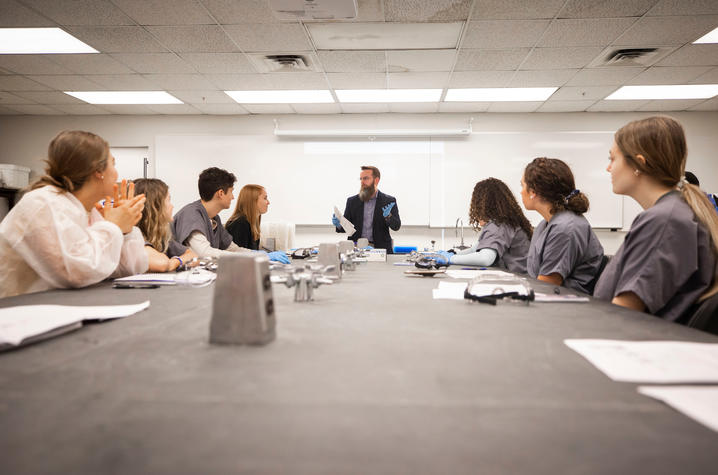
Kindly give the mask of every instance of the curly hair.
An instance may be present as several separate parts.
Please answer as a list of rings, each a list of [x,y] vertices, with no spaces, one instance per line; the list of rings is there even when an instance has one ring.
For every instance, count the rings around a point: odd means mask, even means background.
[[[513,194],[504,182],[493,177],[477,182],[473,190],[469,212],[470,224],[475,228],[479,228],[479,221],[491,221],[497,224],[505,224],[514,228],[521,228],[530,240],[533,228],[519,206],[517,201]]]
[[[146,242],[150,244],[154,249],[160,252],[165,252],[171,237],[170,222],[170,218],[165,215],[165,200],[169,192],[167,184],[159,179],[143,179],[134,180],[136,194],[144,194],[146,199],[144,208],[141,219],[137,225],[144,237]]]
[[[535,192],[541,198],[551,204],[551,213],[555,214],[561,211],[568,210],[580,216],[589,209],[589,200],[585,194],[575,189],[575,182],[573,174],[569,166],[561,160],[552,158],[538,157],[527,165],[524,172],[524,181],[528,190]]]

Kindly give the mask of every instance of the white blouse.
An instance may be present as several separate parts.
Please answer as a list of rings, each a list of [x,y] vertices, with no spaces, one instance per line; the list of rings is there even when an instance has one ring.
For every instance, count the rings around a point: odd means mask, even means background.
[[[130,233],[124,235],[118,226],[108,221],[94,208],[88,213],[80,201],[73,195],[51,186],[45,186],[25,194],[0,224],[0,264],[4,268],[0,276],[0,297],[4,297],[56,288],[74,288],[87,286],[111,277],[130,275],[145,272],[148,268],[148,259],[144,249],[144,240],[138,228],[134,227]]]

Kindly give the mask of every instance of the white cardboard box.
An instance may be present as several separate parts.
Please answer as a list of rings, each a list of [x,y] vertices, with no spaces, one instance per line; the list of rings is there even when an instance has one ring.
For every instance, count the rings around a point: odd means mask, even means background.
[[[29,182],[29,178],[30,168],[11,164],[0,164],[0,186],[13,189],[21,189],[27,187]]]

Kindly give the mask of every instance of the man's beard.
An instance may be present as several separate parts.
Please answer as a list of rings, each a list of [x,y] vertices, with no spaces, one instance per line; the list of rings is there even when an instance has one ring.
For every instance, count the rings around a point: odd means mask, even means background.
[[[376,192],[376,188],[372,185],[368,187],[366,187],[362,186],[359,191],[358,195],[361,201],[366,202],[370,200]]]

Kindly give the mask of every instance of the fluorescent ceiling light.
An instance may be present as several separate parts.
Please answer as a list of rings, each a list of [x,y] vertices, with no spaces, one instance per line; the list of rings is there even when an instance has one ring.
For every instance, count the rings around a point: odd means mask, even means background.
[[[718,84],[697,84],[695,85],[662,85],[640,86],[624,86],[619,89],[607,97],[606,100],[649,100],[672,99],[703,99],[710,98],[718,94]]]
[[[350,23],[338,22],[329,23],[310,23],[306,24],[317,50],[393,50],[432,49],[453,49],[457,47],[464,22],[438,23],[427,22],[423,23],[355,22]]]
[[[555,87],[532,87],[528,88],[472,88],[448,89],[445,99],[446,102],[490,102],[513,101],[545,101],[559,88]]]
[[[88,45],[67,33],[61,29],[52,27],[54,28],[0,28],[0,54],[48,54],[71,53],[98,53],[100,52]]]
[[[717,43],[718,43],[718,27],[715,29],[693,42],[693,44]]]
[[[223,91],[239,104],[272,104],[276,103],[287,104],[296,103],[333,103],[335,102],[329,90],[253,90],[249,91]]]
[[[439,102],[442,93],[442,89],[361,89],[357,90],[335,90],[339,102],[348,103],[386,103],[409,102]]]
[[[164,91],[65,91],[65,93],[82,100],[91,104],[184,104],[180,100]]]

